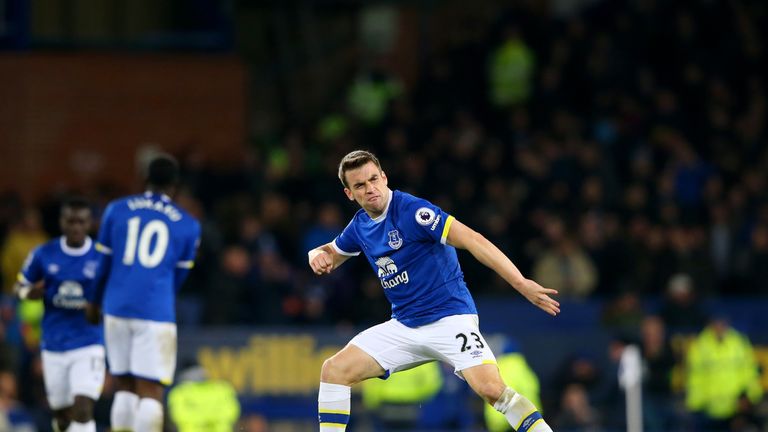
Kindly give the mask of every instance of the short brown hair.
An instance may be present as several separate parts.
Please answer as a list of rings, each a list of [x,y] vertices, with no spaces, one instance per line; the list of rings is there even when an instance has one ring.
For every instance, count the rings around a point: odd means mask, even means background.
[[[372,161],[378,168],[381,172],[381,166],[377,157],[371,152],[364,150],[355,150],[344,156],[339,164],[338,172],[338,176],[344,187],[348,187],[345,177],[346,172],[360,167]]]

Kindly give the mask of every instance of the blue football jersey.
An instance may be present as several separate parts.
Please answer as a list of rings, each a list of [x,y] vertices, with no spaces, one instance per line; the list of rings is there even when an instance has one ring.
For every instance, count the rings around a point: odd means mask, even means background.
[[[200,235],[200,225],[197,220],[173,203],[168,196],[146,192],[115,200],[108,205],[103,216],[96,247],[110,262],[109,271],[104,288],[102,306],[104,313],[114,316],[165,322],[175,322],[176,269],[192,269]]]
[[[88,324],[83,310],[87,299],[93,289],[93,282],[99,258],[91,240],[88,236],[84,245],[78,249],[67,246],[63,236],[43,244],[29,254],[18,276],[20,283],[32,284],[43,281],[44,285],[44,311],[42,326],[41,349],[51,351],[66,351],[90,345],[103,343],[102,327]]]
[[[453,218],[432,203],[400,191],[392,191],[386,211],[374,220],[361,208],[340,235],[333,242],[333,247],[339,253],[346,255],[357,255],[362,251],[378,276],[386,296],[392,305],[392,317],[411,328],[430,323],[450,315],[477,313],[474,302],[465,283],[455,248],[445,243]]]

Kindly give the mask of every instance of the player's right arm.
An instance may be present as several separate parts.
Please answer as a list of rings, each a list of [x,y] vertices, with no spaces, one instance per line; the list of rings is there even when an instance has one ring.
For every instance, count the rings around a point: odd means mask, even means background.
[[[99,324],[101,313],[101,306],[107,279],[111,270],[113,254],[111,237],[112,221],[112,214],[115,203],[110,203],[105,210],[101,222],[95,248],[99,255],[98,263],[95,278],[94,276],[92,294],[88,301],[85,311],[86,319],[92,324]]]
[[[14,286],[14,293],[22,300],[33,300],[42,299],[44,292],[44,286],[42,282],[43,276],[43,267],[39,255],[40,248],[37,248],[30,252],[17,276],[17,280]]]
[[[336,251],[331,242],[308,251],[308,258],[309,264],[314,273],[318,275],[327,274],[337,268],[351,257],[348,255],[344,255]]]

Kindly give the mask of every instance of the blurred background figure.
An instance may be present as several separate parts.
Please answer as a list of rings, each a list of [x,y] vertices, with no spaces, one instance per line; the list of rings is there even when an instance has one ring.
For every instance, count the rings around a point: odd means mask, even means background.
[[[680,425],[677,421],[679,416],[676,411],[677,405],[672,392],[672,374],[676,361],[672,347],[669,341],[664,322],[657,316],[650,315],[643,318],[640,330],[640,346],[643,363],[643,419],[645,430],[661,432],[680,429]]]
[[[764,393],[758,375],[758,368],[752,346],[748,338],[730,326],[727,317],[716,315],[694,341],[687,354],[686,407],[697,416],[698,431],[720,431],[729,430],[730,424],[739,413],[750,414],[752,406],[760,402]]]
[[[584,387],[578,384],[570,384],[563,391],[558,415],[553,419],[553,425],[558,431],[569,432],[598,432],[601,430],[599,412],[590,402]]]
[[[187,362],[187,366],[181,369],[178,375],[177,384],[172,387],[168,393],[168,401],[169,415],[178,432],[232,432],[240,416],[240,404],[235,390],[229,382],[218,380],[212,380],[206,377],[206,372],[200,365]],[[244,428],[240,430],[252,430]]]
[[[372,415],[376,431],[405,431],[418,430],[422,425],[422,409],[440,390],[443,385],[443,380],[440,363],[434,361],[410,369],[393,374],[385,379],[370,379],[362,382],[362,398],[363,404]]]

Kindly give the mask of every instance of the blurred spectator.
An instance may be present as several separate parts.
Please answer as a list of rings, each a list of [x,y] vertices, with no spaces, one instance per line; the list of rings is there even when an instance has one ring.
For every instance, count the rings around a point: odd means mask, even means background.
[[[524,103],[528,100],[532,91],[532,80],[534,68],[534,54],[522,38],[518,28],[510,27],[505,30],[504,39],[500,45],[492,52],[489,64],[490,97],[492,104],[499,108],[505,108]]]
[[[565,359],[554,375],[554,389],[557,394],[561,396],[569,385],[574,384],[579,384],[583,390],[587,392],[590,399],[598,399],[602,390],[600,387],[603,374],[603,370],[598,363],[596,358],[590,353],[585,352],[574,354]]]
[[[666,297],[659,313],[667,328],[674,332],[683,332],[690,333],[697,332],[703,327],[706,322],[706,316],[700,304],[693,284],[693,280],[689,275],[682,273],[678,273],[671,277],[667,285]]]
[[[0,430],[10,432],[35,432],[37,429],[32,419],[27,411],[18,401],[17,386],[17,382],[15,377],[11,372],[5,371],[0,371]]]
[[[411,430],[418,429],[421,415],[421,405],[426,403],[438,393],[443,384],[443,380],[439,363],[434,361],[406,370],[400,371],[382,379],[370,379],[362,382],[362,393],[363,403],[368,411],[374,413],[376,429],[382,431]]]
[[[560,297],[567,298],[582,299],[590,295],[596,286],[598,276],[594,264],[590,258],[566,229],[562,221],[555,218],[546,224],[545,231],[550,244],[539,257],[534,264],[532,277],[543,285],[558,290]]]
[[[349,90],[348,97],[349,109],[352,115],[367,125],[374,126],[379,124],[387,114],[387,110],[390,102],[401,94],[402,88],[400,83],[381,69],[377,69],[372,71],[360,73],[354,80]]]
[[[743,395],[754,405],[761,401],[763,393],[758,374],[758,368],[752,346],[748,338],[730,326],[726,318],[720,316],[713,319],[694,341],[687,352],[686,406],[692,412],[698,414],[702,431],[719,431],[728,430],[729,424],[739,411],[740,400]]]
[[[643,361],[643,395],[644,399],[643,408],[645,430],[660,432],[676,430],[680,427],[676,422],[676,417],[671,388],[671,380],[672,370],[675,364],[675,360],[672,348],[667,337],[664,323],[659,316],[648,316],[643,319],[640,331],[640,345]]]
[[[764,295],[768,294],[768,288],[765,283],[768,277],[768,225],[764,224],[759,224],[752,231],[749,238],[750,239],[749,248],[745,248],[742,253],[740,265],[742,270],[743,278],[741,281],[742,287],[735,291],[738,293],[750,293]]]
[[[638,296],[635,292],[627,290],[618,294],[615,298],[606,303],[603,311],[602,322],[604,326],[611,329],[628,333],[637,332],[643,319],[644,313]]]
[[[597,432],[601,430],[600,425],[601,423],[599,411],[590,403],[587,393],[583,387],[579,384],[574,383],[567,386],[562,394],[559,411],[555,416],[553,420],[553,426],[557,431],[568,432]]]
[[[2,266],[2,281],[3,283],[2,292],[7,293],[12,293],[13,286],[16,281],[16,274],[31,250],[39,244],[45,243],[48,237],[43,230],[41,222],[41,217],[37,209],[31,208],[25,208],[20,219],[11,225],[6,238],[0,251],[0,263]]]
[[[267,420],[264,416],[257,414],[248,414],[241,419],[238,423],[236,431],[247,432],[269,432],[269,424]]]
[[[231,384],[225,381],[207,379],[205,370],[198,365],[189,365],[180,371],[176,384],[168,393],[168,404],[170,417],[179,432],[232,432],[240,416],[240,404],[235,391]]]

